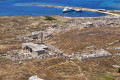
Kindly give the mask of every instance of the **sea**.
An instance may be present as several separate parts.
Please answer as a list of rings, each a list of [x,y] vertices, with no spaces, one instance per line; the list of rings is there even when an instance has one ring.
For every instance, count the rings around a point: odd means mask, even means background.
[[[57,15],[69,17],[97,17],[104,16],[107,14],[99,13],[95,12],[85,11],[78,13],[74,12],[68,13],[64,13],[63,14],[62,9],[58,8],[47,7],[37,6],[31,6],[34,5],[42,4],[47,5],[55,5],[66,6],[79,7],[88,8],[99,9],[116,10],[120,10],[120,0],[0,0],[0,16],[48,16]]]

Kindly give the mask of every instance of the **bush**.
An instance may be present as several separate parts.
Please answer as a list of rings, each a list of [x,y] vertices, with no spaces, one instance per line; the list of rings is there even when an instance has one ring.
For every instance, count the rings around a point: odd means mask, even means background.
[[[118,70],[118,73],[120,73],[120,67]]]
[[[113,77],[108,75],[104,75],[104,77],[108,80],[108,79],[112,80],[116,79]]]
[[[45,20],[50,20],[48,21],[57,20],[54,18],[49,16],[45,16]]]

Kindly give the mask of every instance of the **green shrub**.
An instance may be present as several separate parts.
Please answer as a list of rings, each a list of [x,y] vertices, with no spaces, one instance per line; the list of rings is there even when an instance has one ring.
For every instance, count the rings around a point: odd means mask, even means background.
[[[115,78],[111,76],[107,75],[105,75],[103,76],[107,79],[114,80]]]
[[[48,21],[57,20],[54,18],[49,16],[45,16],[45,20],[50,20]]]
[[[120,67],[118,70],[119,74],[120,72]]]

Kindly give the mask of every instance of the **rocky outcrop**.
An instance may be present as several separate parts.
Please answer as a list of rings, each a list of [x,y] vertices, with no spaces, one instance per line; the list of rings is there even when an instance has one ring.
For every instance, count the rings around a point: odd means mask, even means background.
[[[36,75],[32,76],[28,79],[31,80],[44,80],[40,78]]]

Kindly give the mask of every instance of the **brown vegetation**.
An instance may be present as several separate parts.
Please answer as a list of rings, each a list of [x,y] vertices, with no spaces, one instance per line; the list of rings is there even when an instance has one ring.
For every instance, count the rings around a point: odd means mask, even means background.
[[[107,58],[95,59],[91,60],[91,59],[84,61],[83,62],[76,59],[69,61],[63,58],[58,58],[38,59],[34,59],[23,61],[22,60],[22,64],[19,64],[19,61],[12,61],[8,59],[0,57],[0,80],[28,80],[29,77],[34,75],[38,75],[38,77],[39,77],[46,80],[112,80],[119,77],[120,75],[118,72],[118,69],[113,67],[112,65],[120,65],[120,56],[116,55],[113,55],[113,57]],[[110,46],[104,46],[116,40],[120,40],[120,36],[119,31],[120,33],[120,28],[114,26],[109,28],[105,26],[106,27],[96,27],[80,30],[72,30],[60,33],[55,35],[51,38],[46,41],[56,46],[62,50],[66,52],[70,52],[71,53],[76,52],[80,52],[85,51],[91,49],[97,49],[102,48],[106,49],[112,53],[114,54],[120,50],[117,51],[112,48],[117,47],[119,47],[120,44],[118,43],[115,44]],[[59,18],[55,17],[56,20],[50,21],[45,20],[44,21],[45,17],[0,17],[0,53],[12,53],[12,51],[17,49],[21,49],[21,45],[24,41],[23,40],[19,41],[15,40],[7,40],[9,39],[18,37],[23,35],[28,34],[34,31],[44,30],[46,27],[50,27],[57,24],[63,26],[71,27],[72,21],[71,22],[71,24],[67,23],[68,21],[72,20],[74,21],[74,18],[72,19],[60,17]],[[94,46],[90,48],[85,48],[89,46]]]
[[[92,60],[87,60],[82,62],[78,60],[74,59],[70,61],[67,60],[63,58],[41,59],[32,60],[22,61],[22,64],[20,64],[16,61],[12,61],[4,58],[0,58],[0,77],[1,80],[28,80],[29,77],[34,75],[38,75],[39,77],[44,79],[47,80],[75,80],[73,79],[80,80],[86,80],[84,79],[93,80],[107,80],[107,77],[112,76],[109,78],[117,78],[117,76],[120,76],[120,75],[117,68],[112,67],[112,65],[116,64],[120,64],[120,57],[115,57],[115,56],[111,58],[107,58]]]
[[[44,30],[48,27],[52,27],[50,26],[55,25],[58,23],[60,24],[58,25],[64,25],[64,21],[67,21],[64,19],[63,21],[62,18],[60,18],[54,21],[49,21],[43,20],[46,18],[44,17],[29,17],[23,16],[25,17],[19,16],[21,17],[0,17],[0,54],[7,53],[9,51],[19,49],[21,48],[21,43],[26,42],[22,40],[21,41],[15,40],[10,40],[10,39],[26,35],[26,34],[30,34],[32,32],[37,31]]]
[[[95,27],[93,28],[86,29],[80,30],[73,30],[67,31],[63,33],[58,34],[54,37],[49,39],[49,42],[54,45],[66,52],[72,53],[75,52],[79,52],[89,50],[85,47],[91,46],[95,46],[92,48],[95,49],[107,48],[104,46],[116,40],[120,40],[120,36],[119,31],[120,33],[120,28],[112,27],[106,28],[108,27]]]

